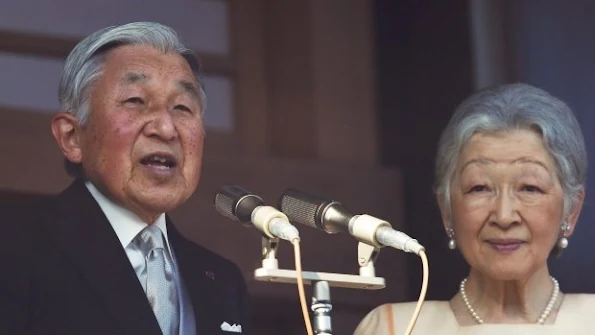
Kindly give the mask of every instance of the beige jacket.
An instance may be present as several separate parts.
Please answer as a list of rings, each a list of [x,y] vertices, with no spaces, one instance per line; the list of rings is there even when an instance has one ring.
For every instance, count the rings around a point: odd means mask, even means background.
[[[545,335],[553,334],[572,335],[595,334],[595,294],[566,294],[557,316],[554,324],[548,325],[524,324],[507,325],[499,324],[488,324],[468,326],[459,326],[451,309],[448,301],[428,301],[424,303],[415,327],[412,333],[414,335],[450,335],[454,334],[467,335]],[[392,335],[389,328],[390,313],[392,317],[394,335],[400,335],[404,334],[414,310],[416,302],[385,304],[374,309],[362,320],[353,335]]]

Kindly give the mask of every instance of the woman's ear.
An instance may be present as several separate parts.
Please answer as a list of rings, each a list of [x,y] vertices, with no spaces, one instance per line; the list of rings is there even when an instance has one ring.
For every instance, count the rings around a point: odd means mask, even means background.
[[[575,228],[578,221],[579,216],[583,206],[585,196],[585,192],[584,187],[578,194],[576,200],[573,205],[566,219],[569,225],[569,230],[565,237],[571,236]]]
[[[72,114],[61,112],[53,117],[51,124],[52,133],[57,143],[67,160],[78,165],[82,162],[82,152],[80,140],[80,130],[79,125],[75,117]]]
[[[445,197],[443,194],[439,194],[438,196],[437,194],[437,200],[441,215],[443,223],[446,232],[448,228],[452,228],[452,225],[450,213],[450,209],[446,207],[445,201]]]

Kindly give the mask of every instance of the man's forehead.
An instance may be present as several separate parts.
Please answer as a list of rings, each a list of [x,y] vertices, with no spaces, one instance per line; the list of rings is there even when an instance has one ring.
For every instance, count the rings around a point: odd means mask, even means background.
[[[124,83],[128,84],[132,84],[140,81],[144,81],[148,80],[150,76],[145,73],[141,72],[127,72],[122,76],[121,81]]]
[[[192,82],[196,81],[195,75],[189,68],[177,66],[176,64],[145,62],[140,61],[138,62],[132,62],[125,64],[119,64],[122,66],[106,67],[106,70],[111,70],[117,79],[125,83],[129,83],[146,82],[154,80],[164,81],[164,79],[168,79],[176,81],[185,81]]]
[[[142,84],[151,81],[152,77],[150,74],[145,73],[141,71],[138,72],[132,71],[128,72],[125,72],[120,79],[120,82],[124,85],[129,85]],[[196,84],[196,81],[193,77],[191,80],[184,78],[172,78],[174,84],[178,87],[183,91],[189,94],[198,99],[200,98],[199,88]],[[159,82],[163,82],[161,79]]]
[[[187,76],[194,78],[194,73],[188,61],[181,55],[175,52],[164,52],[153,47],[142,45],[124,45],[109,51],[106,56],[105,63],[106,68],[111,68],[122,74],[127,75],[131,73],[145,74],[147,76],[161,72],[168,73],[172,75]],[[147,78],[137,78],[141,80]]]

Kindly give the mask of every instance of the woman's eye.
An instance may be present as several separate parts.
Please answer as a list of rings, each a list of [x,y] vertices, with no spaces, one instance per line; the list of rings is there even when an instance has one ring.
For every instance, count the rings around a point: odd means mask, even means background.
[[[522,190],[526,192],[528,192],[535,193],[533,192],[539,193],[543,193],[543,191],[538,187],[534,185],[523,185]]]
[[[469,189],[469,193],[480,192],[488,191],[487,190],[487,186],[485,185],[475,185]]]

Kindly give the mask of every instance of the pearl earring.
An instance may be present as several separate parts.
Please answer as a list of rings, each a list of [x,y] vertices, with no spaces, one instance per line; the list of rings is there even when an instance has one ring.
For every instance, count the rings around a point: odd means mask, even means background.
[[[562,237],[558,239],[557,245],[560,249],[564,249],[568,247],[569,242],[567,238],[566,237]]]
[[[566,236],[570,230],[570,226],[568,222],[564,221],[561,225],[561,236],[558,241],[557,245],[559,249],[564,249],[568,247],[569,242],[567,237]]]
[[[450,227],[449,226],[446,230],[448,238],[449,238],[448,243],[448,248],[451,250],[455,250],[457,247],[457,243],[456,243],[454,230]]]

